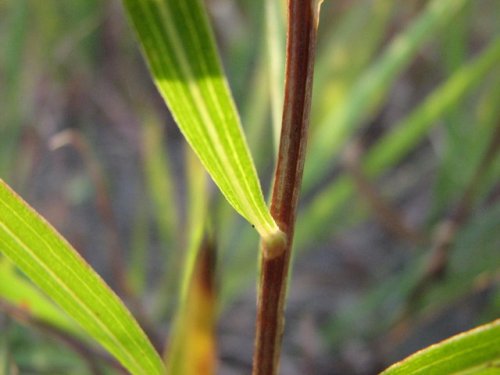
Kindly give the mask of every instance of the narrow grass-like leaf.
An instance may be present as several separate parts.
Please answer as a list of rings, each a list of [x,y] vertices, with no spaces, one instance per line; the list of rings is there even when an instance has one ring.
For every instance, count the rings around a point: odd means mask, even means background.
[[[241,215],[254,225],[263,238],[272,241],[281,235],[265,204],[255,168],[248,149],[236,110],[219,59],[206,12],[200,0],[164,0],[123,0],[141,43],[155,82],[185,137],[228,201]]]
[[[178,252],[181,256],[175,259],[175,267],[171,267],[172,271],[178,270],[182,265],[182,275],[180,278],[178,272],[173,272],[176,279],[175,286],[178,290],[166,290],[165,287],[159,289],[157,297],[159,311],[164,310],[165,306],[170,305],[176,300],[171,297],[178,297],[180,306],[184,303],[195,267],[197,256],[203,236],[207,215],[208,202],[209,198],[207,189],[208,177],[205,170],[196,156],[190,148],[185,149],[187,188],[187,212],[186,225],[181,243],[186,247],[186,251]]]
[[[174,176],[172,172],[172,162],[165,148],[165,134],[160,119],[149,113],[145,113],[142,128],[142,153],[144,165],[146,184],[150,200],[150,205],[165,260],[165,271],[159,283],[158,293],[159,297],[155,299],[156,310],[163,311],[171,307],[176,298],[171,298],[177,289],[176,271],[180,262],[180,253],[176,250],[181,243],[180,210],[176,194]]]
[[[311,147],[314,151],[307,160],[304,172],[304,190],[311,188],[329,169],[324,168],[343,144],[349,135],[353,133],[381,102],[402,69],[410,63],[412,58],[423,44],[432,37],[438,28],[451,21],[452,17],[470,0],[435,0],[430,2],[420,16],[403,32],[398,35],[388,46],[380,57],[361,77],[338,104],[330,112],[318,126],[311,141]]]
[[[170,161],[164,147],[164,136],[163,127],[159,119],[153,117],[149,114],[142,123],[142,154],[144,161],[144,167],[146,182],[157,227],[159,236],[165,251],[170,248],[175,247],[178,242],[179,224],[178,220],[179,214],[179,210],[176,199]]]
[[[465,94],[484,79],[485,75],[500,61],[500,39],[496,39],[475,59],[461,68],[439,87],[418,107],[399,123],[394,126],[394,130],[383,138],[369,151],[364,159],[363,168],[366,174],[370,176],[376,176],[397,162],[402,157],[410,152],[426,135],[429,130],[437,124],[437,120],[462,100]],[[343,176],[330,185],[317,195],[307,208],[300,219],[305,224],[297,226],[297,235],[298,249],[308,239],[313,239],[322,234],[318,231],[325,227],[323,223],[330,220],[341,205],[348,200],[353,191],[353,186],[349,178]]]
[[[271,92],[269,76],[267,69],[267,59],[265,53],[260,53],[260,57],[256,62],[252,74],[246,100],[243,106],[241,115],[250,149],[256,166],[264,168],[269,166],[275,160],[270,160],[269,156],[272,152],[272,142],[268,141],[270,137],[268,117],[271,104],[271,100],[270,96]],[[264,49],[266,43],[262,43],[261,49]]]
[[[426,98],[424,102],[399,123],[394,126],[394,130],[380,141],[367,155],[365,168],[369,174],[374,174],[391,163],[399,159],[416,145],[441,116],[445,115],[448,111],[458,105],[465,95],[480,82],[488,72],[500,62],[500,37],[490,43],[480,55],[457,71],[445,82]]]
[[[166,357],[167,369],[166,375],[214,375],[216,360],[215,327],[216,302],[215,283],[215,248],[212,239],[206,238],[199,243],[194,262],[195,267],[190,271],[186,266],[185,273],[191,276],[188,288],[178,310]]]
[[[320,123],[324,116],[341,103],[348,99],[347,95],[355,82],[363,73],[363,71],[371,61],[373,56],[378,50],[390,24],[390,17],[396,7],[393,0],[360,1],[359,6],[353,6],[336,22],[325,23],[325,28],[329,28],[326,35],[321,38],[324,42],[319,46],[315,74],[315,81],[313,90],[315,99],[312,105],[313,113],[312,124]],[[335,7],[333,3],[325,3],[325,8],[329,5]],[[351,48],[355,44],[357,48]]]
[[[207,188],[207,181],[208,177],[201,165],[189,149],[186,153],[187,165],[188,201],[187,232],[188,234],[186,255],[184,260],[183,277],[181,284],[180,301],[181,305],[185,301],[190,283],[192,279],[200,247],[206,227],[209,198]]]
[[[214,285],[215,249],[213,243],[206,236],[207,210],[208,206],[207,185],[208,177],[202,165],[191,150],[186,149],[186,157],[187,161],[186,170],[188,190],[187,243],[180,287],[178,308],[176,312],[173,328],[165,356],[167,367],[167,375],[178,375],[215,374],[215,348],[214,321],[216,304]]]
[[[285,43],[286,33],[284,11],[282,1],[265,1],[266,28],[267,54],[269,84],[271,104],[273,139],[275,154],[276,155],[278,151],[281,126],[281,120],[283,108],[284,77],[285,55]]]
[[[496,373],[500,368],[500,319],[493,322],[455,336],[440,343],[431,346],[414,354],[406,359],[392,366],[383,372],[382,375],[395,375],[402,374],[406,375],[429,374],[473,374]]]
[[[102,345],[111,353],[133,374],[155,375],[163,373],[163,364],[146,336],[123,304],[104,282],[66,241],[44,220],[7,186],[4,182],[0,179],[0,251],[13,262],[69,315],[78,322],[87,333]]]

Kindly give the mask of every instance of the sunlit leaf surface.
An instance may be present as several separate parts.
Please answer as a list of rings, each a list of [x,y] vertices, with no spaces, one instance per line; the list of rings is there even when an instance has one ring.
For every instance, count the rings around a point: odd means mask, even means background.
[[[123,0],[150,67],[155,83],[168,105],[180,129],[221,191],[234,208],[252,224],[264,238],[272,237],[278,233],[278,228],[265,204],[255,168],[247,146],[236,109],[220,63],[213,37],[204,8],[199,0],[168,0],[164,1],[148,0]]]

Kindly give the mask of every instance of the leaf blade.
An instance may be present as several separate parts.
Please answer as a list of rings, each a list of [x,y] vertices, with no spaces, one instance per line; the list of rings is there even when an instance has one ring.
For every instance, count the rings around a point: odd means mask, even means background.
[[[7,184],[0,180],[0,250],[37,284],[45,292],[88,332],[91,336],[108,350],[133,374],[162,374],[163,368],[161,360],[144,333],[120,300],[102,280],[66,241],[40,216],[9,188]]]
[[[169,107],[176,122],[187,140],[223,194],[232,206],[255,227],[264,238],[273,237],[279,230],[265,204],[255,168],[244,136],[236,109],[218,57],[214,40],[205,11],[199,0],[174,1],[136,0],[123,0],[129,16],[134,26],[157,87]]]
[[[406,359],[393,365],[384,371],[381,375],[392,375],[403,374],[407,375],[428,373],[431,368],[433,373],[457,374],[466,372],[471,374],[494,367],[500,366],[500,319],[496,321],[457,335],[439,343],[428,347],[412,355]]]
[[[168,350],[165,354],[167,365],[167,375],[195,375],[200,374],[211,375],[216,373],[216,340],[215,331],[217,296],[215,285],[215,266],[216,248],[210,234],[205,234],[203,239],[199,241],[198,248],[194,249],[193,269],[185,268],[185,276],[189,277],[187,289],[177,311],[169,343]]]

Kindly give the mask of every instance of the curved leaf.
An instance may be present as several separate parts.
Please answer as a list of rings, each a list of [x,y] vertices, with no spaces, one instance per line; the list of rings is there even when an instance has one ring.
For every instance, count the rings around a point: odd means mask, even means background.
[[[382,375],[393,375],[402,374],[406,375],[421,374],[471,374],[498,373],[500,370],[500,319],[490,323],[452,337],[440,343],[433,345],[414,354],[404,360],[393,365],[383,372]]]
[[[70,316],[75,320],[97,341],[111,353],[133,374],[155,375],[163,373],[164,369],[160,358],[137,323],[120,300],[104,282],[67,242],[39,215],[9,188],[4,182],[0,179],[0,251],[13,262],[36,284],[48,295]]]
[[[262,237],[272,240],[279,230],[265,204],[255,168],[244,136],[236,109],[220,63],[212,33],[205,10],[199,0],[123,0],[140,41],[155,82],[181,131],[225,197],[238,212],[256,227]]]

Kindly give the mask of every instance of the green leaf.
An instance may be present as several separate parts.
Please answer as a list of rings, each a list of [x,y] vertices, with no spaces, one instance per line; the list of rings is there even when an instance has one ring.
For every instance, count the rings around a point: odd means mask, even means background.
[[[160,310],[168,309],[174,301],[173,295],[176,290],[177,278],[176,272],[181,254],[177,250],[182,242],[181,235],[183,233],[179,219],[180,211],[176,192],[174,176],[172,172],[172,162],[164,147],[165,135],[161,119],[145,111],[143,115],[142,128],[142,146],[146,184],[154,221],[164,255],[165,270],[157,288],[158,298],[154,299],[155,309],[159,314]]]
[[[9,188],[4,182],[0,179],[0,251],[13,262],[36,284],[48,295],[70,316],[75,320],[97,341],[111,353],[133,374],[155,375],[162,374],[164,369],[160,358],[137,323],[120,300],[104,282],[67,242],[40,216]]]
[[[196,156],[190,149],[185,149],[185,156],[186,164],[185,168],[187,188],[187,214],[183,232],[184,236],[183,241],[185,247],[185,251],[177,253],[183,257],[180,259],[175,259],[175,263],[172,269],[177,282],[175,285],[178,290],[166,289],[164,283],[163,288],[159,288],[156,295],[156,304],[161,312],[173,296],[179,298],[178,305],[182,306],[185,302],[189,287],[195,267],[200,247],[206,227],[208,207],[208,203],[210,199],[207,188],[208,186],[208,175]],[[179,275],[179,265],[182,264],[181,275]]]
[[[192,252],[195,257],[193,268],[185,267],[185,276],[189,276],[188,286],[177,310],[169,341],[169,345],[165,355],[168,375],[211,375],[216,373],[216,343],[215,328],[217,305],[217,297],[215,287],[215,264],[216,248],[210,234],[206,234],[199,242],[197,249]]]
[[[312,124],[319,124],[323,117],[340,104],[346,101],[349,91],[373,59],[375,54],[381,49],[381,44],[391,24],[390,18],[396,8],[394,0],[365,0],[359,2],[358,6],[351,7],[340,16],[337,22],[328,22],[322,25],[327,30],[321,39],[323,41],[319,47],[315,71],[315,78],[313,90],[313,119]],[[335,7],[336,5],[330,2],[328,5]],[[351,48],[355,44],[357,48]]]
[[[171,161],[164,148],[164,140],[163,125],[159,119],[149,114],[143,115],[142,130],[142,146],[146,184],[150,198],[157,227],[159,237],[165,250],[177,247],[175,245],[179,243],[178,235],[179,231],[179,224],[177,219],[179,216],[179,212],[171,170]]]
[[[427,133],[431,127],[436,125],[436,121],[455,107],[460,104],[466,94],[473,88],[484,80],[485,75],[495,67],[500,61],[500,38],[496,38],[474,59],[465,64],[432,93],[404,119],[395,125],[393,131],[376,144],[366,157],[365,171],[372,175],[380,171],[401,158],[416,146]]]
[[[196,265],[196,261],[204,235],[207,226],[208,202],[210,198],[207,192],[207,184],[208,178],[201,165],[192,152],[188,150],[186,154],[187,163],[186,167],[186,171],[188,186],[188,192],[187,233],[189,234],[186,240],[187,245],[186,250],[183,269],[183,275],[179,293],[180,299],[179,303],[184,304],[188,293],[189,285],[193,277],[193,273]]]
[[[130,19],[136,31],[157,87],[168,105],[181,131],[225,197],[238,212],[256,227],[261,236],[272,241],[280,232],[265,204],[255,168],[241,127],[240,120],[221,66],[206,12],[200,0],[124,0]]]
[[[500,366],[500,319],[490,323],[452,337],[438,344],[433,345],[412,355],[406,359],[393,365],[382,373],[384,375],[393,375],[402,374],[406,375],[419,374],[471,374],[498,373]]]
[[[279,1],[265,1],[266,30],[268,74],[271,104],[272,122],[274,151],[275,155],[278,153],[283,107],[284,77],[285,75],[284,69],[285,65],[285,49],[286,32],[283,2]]]

